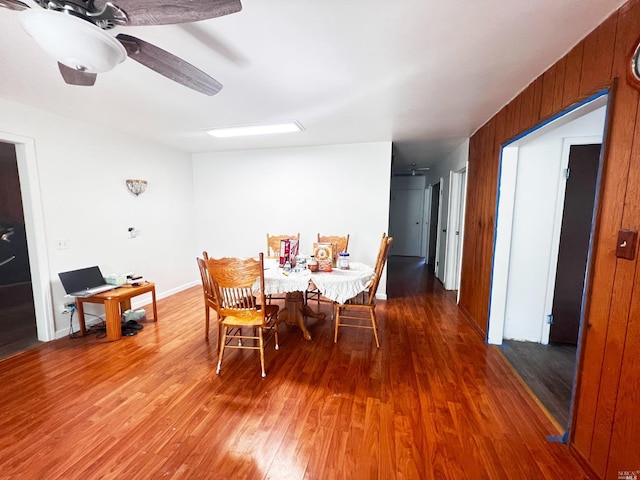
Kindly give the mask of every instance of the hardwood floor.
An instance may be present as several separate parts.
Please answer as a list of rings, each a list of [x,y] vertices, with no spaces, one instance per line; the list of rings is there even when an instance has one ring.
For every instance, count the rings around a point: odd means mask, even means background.
[[[509,340],[503,343],[502,350],[505,356],[527,385],[563,429],[568,428],[576,360],[576,346],[560,344],[553,344],[543,345],[538,343],[513,341]]]
[[[370,330],[342,329],[336,345],[330,320],[308,322],[313,341],[305,341],[298,328],[280,325],[280,351],[269,348],[266,354],[267,378],[261,378],[257,352],[231,351],[224,359],[221,376],[215,375],[216,339],[204,340],[204,308],[200,286],[158,301],[159,323],[147,323],[138,335],[110,343],[91,337],[53,341],[0,362],[0,479],[194,478],[211,479],[573,479],[590,478],[563,444],[546,442],[546,436],[559,434],[495,347],[488,347],[457,308],[452,295],[441,288],[418,260],[391,256],[388,267],[389,300],[378,303],[381,349],[376,349]]]

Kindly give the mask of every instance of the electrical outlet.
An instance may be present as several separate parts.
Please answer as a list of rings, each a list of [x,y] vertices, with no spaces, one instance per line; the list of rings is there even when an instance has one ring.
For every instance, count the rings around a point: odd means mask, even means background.
[[[66,314],[70,313],[75,310],[76,306],[75,302],[68,302],[64,304],[63,305],[61,312],[62,314]]]

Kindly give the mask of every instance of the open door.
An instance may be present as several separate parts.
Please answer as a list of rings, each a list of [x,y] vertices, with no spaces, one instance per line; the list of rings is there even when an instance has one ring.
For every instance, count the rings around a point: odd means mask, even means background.
[[[549,341],[553,343],[565,343],[577,345],[580,323],[591,232],[601,147],[600,144],[570,145],[569,162],[566,177],[566,186],[555,283]]]

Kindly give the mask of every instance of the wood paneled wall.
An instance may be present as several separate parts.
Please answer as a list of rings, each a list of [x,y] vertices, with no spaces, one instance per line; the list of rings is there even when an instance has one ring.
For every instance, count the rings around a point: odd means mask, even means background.
[[[617,231],[622,228],[640,230],[640,150],[639,93],[628,84],[626,78],[629,58],[640,37],[640,0],[630,0],[523,91],[473,135],[470,141],[467,208],[460,297],[460,305],[483,332],[487,331],[500,150],[504,143],[553,115],[605,88],[610,88],[611,96],[604,159],[604,175],[601,187],[597,229],[594,243],[591,286],[588,297],[587,315],[577,401],[571,440],[572,447],[583,456],[602,478],[618,478],[618,471],[640,470],[640,308],[640,261],[615,258]]]

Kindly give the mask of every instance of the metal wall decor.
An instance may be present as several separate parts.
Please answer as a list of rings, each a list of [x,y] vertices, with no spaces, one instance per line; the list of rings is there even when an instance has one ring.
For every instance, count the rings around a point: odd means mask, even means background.
[[[126,185],[129,191],[137,197],[138,196],[146,191],[147,184],[147,180],[135,179],[126,179]]]

